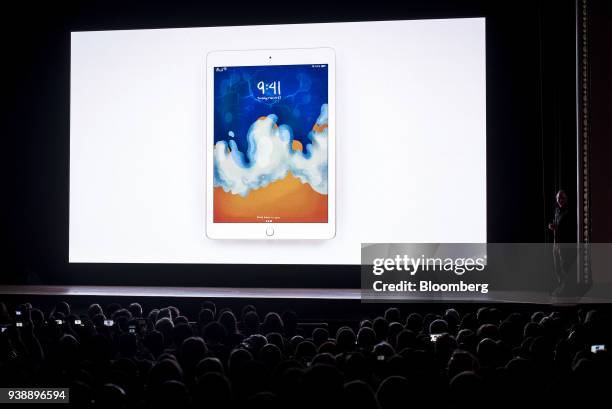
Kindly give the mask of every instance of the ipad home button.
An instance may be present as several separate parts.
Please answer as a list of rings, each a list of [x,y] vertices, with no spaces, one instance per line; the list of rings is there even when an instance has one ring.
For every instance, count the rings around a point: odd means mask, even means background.
[[[272,226],[268,226],[266,229],[266,236],[273,236],[274,234],[274,228]]]

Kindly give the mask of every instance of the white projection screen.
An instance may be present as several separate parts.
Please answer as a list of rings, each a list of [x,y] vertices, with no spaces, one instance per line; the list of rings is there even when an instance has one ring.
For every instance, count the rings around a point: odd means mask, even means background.
[[[226,263],[281,264],[360,264],[360,243],[486,243],[486,109],[485,18],[137,30],[78,32],[71,33],[69,263]],[[205,235],[206,189],[206,129],[205,68],[207,52],[218,50],[309,48],[332,47],[336,54],[336,237],[329,240],[210,240]]]

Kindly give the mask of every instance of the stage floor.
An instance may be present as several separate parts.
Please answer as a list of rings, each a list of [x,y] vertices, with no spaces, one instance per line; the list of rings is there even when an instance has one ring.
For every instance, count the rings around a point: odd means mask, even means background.
[[[6,285],[0,287],[0,295],[15,296],[23,295],[42,296],[82,296],[127,297],[161,297],[227,299],[276,299],[360,301],[367,303],[388,303],[392,304],[407,302],[425,303],[430,302],[446,303],[469,302],[497,303],[554,304],[569,304],[610,303],[610,297],[585,296],[553,297],[546,293],[541,292],[511,291],[492,291],[486,294],[445,294],[447,295],[421,293],[389,299],[363,299],[361,289],[299,288],[249,288],[227,287],[178,287],[144,286],[85,286],[81,285],[67,286],[39,285]]]
[[[147,286],[143,287],[129,286],[57,286],[35,285],[15,285],[13,286],[0,286],[0,294],[11,295],[38,295],[61,296],[114,296],[137,297],[225,298],[254,298],[277,299],[320,299],[359,300],[362,292],[358,289],[286,288],[281,289],[271,288],[246,288],[224,287],[163,287]]]

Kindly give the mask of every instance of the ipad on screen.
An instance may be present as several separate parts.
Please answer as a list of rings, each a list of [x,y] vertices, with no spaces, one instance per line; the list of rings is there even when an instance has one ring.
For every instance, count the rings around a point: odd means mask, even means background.
[[[335,56],[332,48],[258,50],[242,51],[218,51],[209,53],[206,58],[206,171],[206,236],[212,239],[332,239],[335,235]]]

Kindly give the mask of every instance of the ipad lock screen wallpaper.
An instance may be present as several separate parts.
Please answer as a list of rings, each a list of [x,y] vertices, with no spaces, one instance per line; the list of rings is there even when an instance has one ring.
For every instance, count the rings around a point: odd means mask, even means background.
[[[253,223],[264,222],[287,223],[326,223],[328,218],[328,68],[325,64],[283,65],[231,67],[214,67],[214,81],[213,222],[218,223]]]

